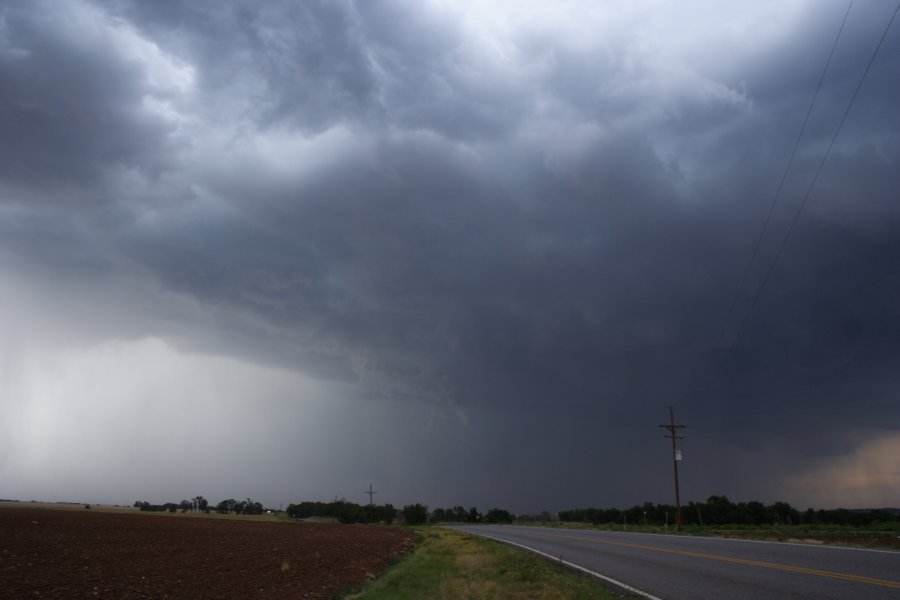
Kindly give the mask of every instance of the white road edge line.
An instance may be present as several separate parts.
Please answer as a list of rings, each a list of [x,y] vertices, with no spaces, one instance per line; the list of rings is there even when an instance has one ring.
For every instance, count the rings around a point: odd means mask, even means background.
[[[462,530],[465,533],[494,540],[503,543],[518,547],[547,558],[556,563],[560,563],[610,583],[649,600],[663,600],[658,597],[628,585],[622,582],[612,578],[578,565],[525,545],[500,538],[485,534],[469,532]]]

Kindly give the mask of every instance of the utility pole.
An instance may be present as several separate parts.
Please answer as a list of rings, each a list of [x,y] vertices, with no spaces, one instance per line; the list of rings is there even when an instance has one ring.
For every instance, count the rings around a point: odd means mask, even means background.
[[[370,522],[374,522],[374,509],[373,498],[374,494],[379,493],[374,490],[371,482],[368,491],[364,492],[369,495],[370,499]]]
[[[684,425],[675,423],[673,408],[670,406],[669,411],[670,421],[667,425],[666,423],[658,426],[669,430],[669,435],[664,436],[672,440],[675,491],[676,505],[676,520],[675,524],[676,530],[680,530],[681,522],[681,515],[680,498],[679,483],[678,464],[681,459],[681,453],[677,446],[677,440],[684,437],[678,434],[678,430],[687,427]]]

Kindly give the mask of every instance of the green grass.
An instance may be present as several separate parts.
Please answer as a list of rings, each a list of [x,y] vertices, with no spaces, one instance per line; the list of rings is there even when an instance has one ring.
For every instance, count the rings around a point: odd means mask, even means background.
[[[555,600],[584,599],[609,600],[620,596],[604,588],[593,580],[541,559],[526,551],[488,540],[437,527],[422,527],[416,529],[419,540],[416,550],[393,566],[382,576],[354,595],[346,596],[347,600],[455,600],[459,599],[482,600]]]

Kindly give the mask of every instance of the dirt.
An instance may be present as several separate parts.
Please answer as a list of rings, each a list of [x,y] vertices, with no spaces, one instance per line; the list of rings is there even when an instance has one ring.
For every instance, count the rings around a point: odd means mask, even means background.
[[[0,598],[103,598],[130,599],[271,598],[324,599],[367,582],[384,570],[393,558],[411,550],[415,541],[412,532],[386,527],[247,521],[159,515],[23,508],[0,508]]]

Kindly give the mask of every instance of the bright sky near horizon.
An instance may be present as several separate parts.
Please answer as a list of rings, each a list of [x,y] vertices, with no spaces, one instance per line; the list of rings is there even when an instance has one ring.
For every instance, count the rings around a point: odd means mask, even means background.
[[[338,497],[362,503],[372,482],[381,502],[501,507],[517,512],[672,501],[671,450],[659,427],[671,405],[685,425],[682,498],[702,500],[711,495],[824,507],[900,506],[900,33],[893,2],[788,1],[424,2],[335,0],[306,2],[50,0],[0,3],[0,498],[122,503],[253,497],[270,505]],[[822,73],[846,15],[828,70]]]

